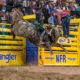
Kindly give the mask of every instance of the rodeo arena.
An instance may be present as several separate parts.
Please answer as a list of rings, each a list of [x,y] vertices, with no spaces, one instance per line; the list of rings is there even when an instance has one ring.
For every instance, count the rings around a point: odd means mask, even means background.
[[[0,80],[80,80],[80,0],[0,0]]]

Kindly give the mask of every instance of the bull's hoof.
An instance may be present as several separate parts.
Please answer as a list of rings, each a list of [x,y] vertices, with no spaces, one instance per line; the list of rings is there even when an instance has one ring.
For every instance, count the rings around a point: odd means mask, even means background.
[[[44,42],[42,41],[40,41],[40,44],[44,44]]]
[[[68,35],[64,35],[65,38],[68,38]]]
[[[13,39],[17,38],[15,37],[17,36],[13,35]]]

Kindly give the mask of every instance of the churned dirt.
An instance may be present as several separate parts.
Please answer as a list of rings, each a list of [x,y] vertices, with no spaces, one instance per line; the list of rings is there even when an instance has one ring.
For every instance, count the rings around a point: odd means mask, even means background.
[[[0,67],[0,80],[80,80],[80,67],[48,67],[38,66],[40,67],[36,66],[24,66],[26,67],[22,66],[17,66],[13,67]]]

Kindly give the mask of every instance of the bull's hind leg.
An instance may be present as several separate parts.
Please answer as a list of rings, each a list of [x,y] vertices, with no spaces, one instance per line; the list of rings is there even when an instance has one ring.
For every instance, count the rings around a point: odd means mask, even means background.
[[[13,39],[17,38],[16,37],[14,32],[12,33],[13,35]]]
[[[11,28],[11,32],[13,36],[13,39],[15,39],[15,37],[16,37],[14,32]]]
[[[57,47],[61,47],[63,50],[63,51],[67,53],[68,52],[64,47],[63,45],[57,43],[57,45],[56,43]]]

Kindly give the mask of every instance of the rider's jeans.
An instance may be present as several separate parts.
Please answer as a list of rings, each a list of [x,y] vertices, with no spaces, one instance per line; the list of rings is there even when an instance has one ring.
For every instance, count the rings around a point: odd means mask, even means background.
[[[62,21],[63,33],[64,36],[69,36],[69,27],[70,21],[70,17],[64,17],[66,18],[62,19]]]

